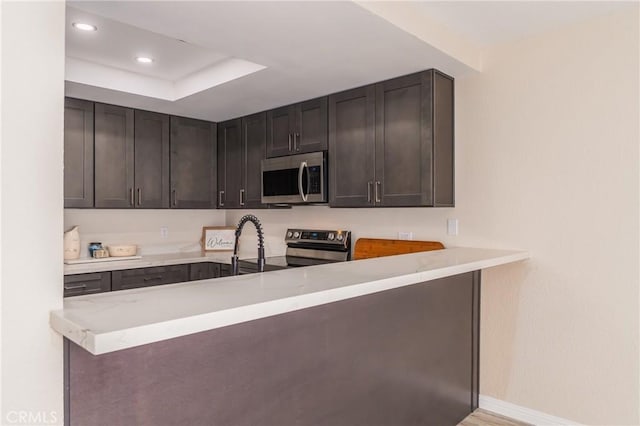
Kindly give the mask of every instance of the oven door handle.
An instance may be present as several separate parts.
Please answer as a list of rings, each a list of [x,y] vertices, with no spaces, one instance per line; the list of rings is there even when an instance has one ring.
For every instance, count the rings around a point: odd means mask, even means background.
[[[304,193],[303,182],[303,173],[304,169],[308,167],[307,163],[308,162],[305,161],[301,162],[299,168],[298,181],[299,191],[303,201],[306,202],[307,200],[308,195]]]

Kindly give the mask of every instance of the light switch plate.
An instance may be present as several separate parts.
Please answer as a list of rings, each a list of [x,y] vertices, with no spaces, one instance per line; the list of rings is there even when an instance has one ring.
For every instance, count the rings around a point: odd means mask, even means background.
[[[398,232],[398,239],[401,240],[412,240],[413,238],[413,233],[411,232]]]
[[[169,230],[167,226],[162,226],[160,229],[160,234],[161,238],[165,239],[168,238]]]
[[[459,219],[448,219],[447,222],[447,234],[451,236],[457,236],[459,231],[458,220]]]

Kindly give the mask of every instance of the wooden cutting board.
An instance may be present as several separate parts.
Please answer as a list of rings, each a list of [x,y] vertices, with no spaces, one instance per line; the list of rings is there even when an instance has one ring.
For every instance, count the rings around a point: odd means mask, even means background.
[[[379,257],[435,250],[444,249],[444,245],[436,241],[421,241],[405,240],[383,239],[360,238],[356,241],[353,258],[355,260]]]

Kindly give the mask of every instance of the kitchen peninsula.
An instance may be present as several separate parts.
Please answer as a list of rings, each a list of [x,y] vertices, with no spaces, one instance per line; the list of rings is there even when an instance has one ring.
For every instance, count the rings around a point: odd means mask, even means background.
[[[352,425],[357,424],[455,424],[477,407],[478,383],[480,269],[529,259],[526,251],[455,248],[436,251],[184,283],[66,299],[63,310],[51,312],[51,326],[65,337],[65,399],[68,424],[248,424]]]

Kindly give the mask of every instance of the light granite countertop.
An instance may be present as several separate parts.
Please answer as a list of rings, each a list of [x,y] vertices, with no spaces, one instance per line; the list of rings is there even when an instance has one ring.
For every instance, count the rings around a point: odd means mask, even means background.
[[[128,260],[116,260],[91,263],[69,264],[64,264],[64,275],[68,275],[130,269],[192,263],[211,262],[230,264],[231,260],[232,252],[209,252],[196,251],[192,252],[184,252],[160,254],[148,255],[143,255],[140,259]]]
[[[264,273],[197,281],[75,297],[64,300],[64,309],[50,312],[50,324],[53,329],[93,354],[97,355],[293,311],[409,285],[528,259],[528,251],[469,248],[451,248],[442,250],[282,270]],[[186,257],[182,261],[194,258]]]

